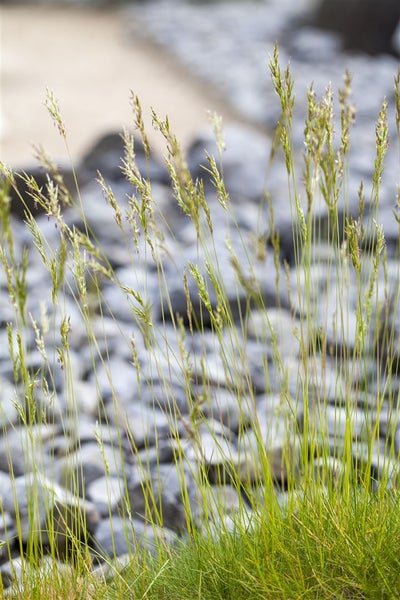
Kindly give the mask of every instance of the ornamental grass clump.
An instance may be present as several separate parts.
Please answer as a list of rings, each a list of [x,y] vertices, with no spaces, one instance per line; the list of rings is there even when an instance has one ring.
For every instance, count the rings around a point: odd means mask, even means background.
[[[351,102],[351,75],[346,73],[337,108],[330,86],[320,100],[310,86],[301,161],[292,141],[294,84],[289,67],[282,72],[276,47],[270,60],[270,73],[281,107],[266,173],[266,190],[250,244],[240,226],[223,179],[223,130],[219,118],[213,117],[218,155],[205,154],[205,173],[215,188],[212,202],[202,179],[194,180],[170,124],[153,113],[153,124],[167,144],[165,162],[174,203],[195,236],[197,255],[188,259],[156,197],[150,176],[138,168],[135,152],[136,139],[126,131],[121,172],[133,190],[123,207],[106,178],[98,172],[98,184],[110,209],[133,277],[123,281],[103,242],[95,233],[75,174],[76,189],[67,189],[61,172],[40,148],[37,155],[50,177],[43,188],[28,174],[16,174],[2,165],[0,208],[1,281],[9,296],[6,330],[13,385],[13,416],[1,410],[2,442],[14,488],[9,502],[2,498],[4,533],[0,556],[10,558],[2,592],[21,598],[236,598],[398,598],[399,557],[398,450],[395,440],[398,420],[398,340],[395,326],[398,301],[398,273],[389,268],[384,228],[379,224],[380,187],[388,142],[388,106],[384,100],[376,122],[376,153],[369,198],[361,181],[356,206],[350,202],[351,132],[357,113]],[[110,520],[113,556],[105,556],[95,543],[97,516],[86,492],[86,475],[79,456],[85,445],[79,436],[81,404],[75,376],[73,341],[79,334],[82,352],[90,358],[90,383],[97,395],[94,437],[107,482],[106,513]],[[120,394],[120,383],[113,378],[111,349],[115,330],[128,358],[134,387],[149,394],[154,415],[162,413],[169,435],[165,438],[154,420],[140,443]],[[262,389],[274,406],[266,423],[261,420],[248,350],[250,331],[262,350]],[[292,234],[292,260],[283,257],[275,211],[277,202],[287,202]],[[34,312],[30,264],[42,264],[48,281],[48,295]],[[279,201],[268,192],[268,173],[280,159],[286,164],[287,189]],[[171,517],[165,493],[163,453],[167,442],[171,457],[166,484],[176,481],[180,504]],[[294,351],[289,358],[282,350],[276,318],[282,308],[289,314]],[[167,260],[178,263],[178,257],[184,265],[179,274],[186,309],[176,311]],[[24,203],[24,246],[18,241],[10,204],[10,190]],[[152,155],[138,98],[132,94],[134,121],[148,161]],[[128,308],[131,328],[119,321],[105,291],[113,287]],[[222,234],[235,280],[236,298],[229,297],[220,248]],[[277,306],[271,306],[263,287],[262,272],[274,265]],[[66,130],[54,95],[48,91],[47,108],[67,145]],[[111,526],[123,522],[127,550],[123,562],[117,560],[119,541]],[[135,543],[135,519],[139,516],[153,545]],[[221,399],[219,412],[211,409],[213,396],[234,400],[237,425]],[[12,449],[13,437],[17,436],[24,463],[23,486]],[[395,79],[395,119],[400,139],[399,75]],[[228,227],[215,230],[214,210],[222,210]],[[56,228],[49,234],[35,208],[39,206]],[[159,315],[156,311],[150,273],[157,273]],[[65,478],[59,483],[57,451],[63,454]],[[7,532],[7,512],[12,514],[17,527]],[[228,424],[235,428],[236,446],[230,444]],[[29,191],[28,198],[18,192],[21,179]],[[185,397],[185,407],[176,392],[177,381]],[[47,450],[50,439],[57,440],[51,457]],[[106,376],[110,397],[101,395]],[[236,508],[227,512],[228,493]],[[119,465],[118,478],[111,479],[115,463]],[[37,359],[32,365],[31,348],[35,346]],[[138,481],[132,496],[132,472]],[[60,444],[59,429],[64,434],[65,448]],[[393,217],[398,221],[399,199]]]

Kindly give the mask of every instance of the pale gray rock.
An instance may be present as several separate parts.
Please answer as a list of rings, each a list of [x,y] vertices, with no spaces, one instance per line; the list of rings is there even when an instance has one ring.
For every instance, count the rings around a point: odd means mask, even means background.
[[[140,449],[149,445],[154,445],[158,439],[167,439],[172,431],[177,429],[174,421],[169,422],[168,416],[158,409],[152,409],[146,406],[142,406],[138,403],[133,403],[122,411],[119,416],[120,427],[125,431],[128,442],[134,449]],[[110,407],[109,411],[109,416],[110,420],[115,419],[115,407]]]
[[[99,408],[99,399],[97,390],[93,385],[86,381],[77,378],[73,383],[70,390],[64,390],[64,401],[66,412],[72,412],[76,411],[80,415],[84,415],[90,417],[97,417]]]
[[[372,489],[377,490],[380,484],[384,484],[386,489],[391,490],[397,490],[400,482],[398,458],[391,456],[386,445],[384,440],[379,439],[373,444],[364,442],[358,443],[353,445],[353,455],[355,463],[358,465],[361,473],[370,473],[372,484]]]
[[[86,540],[89,533],[93,531],[99,520],[99,515],[94,505],[87,501],[73,496],[70,491],[59,486],[53,481],[49,480],[37,473],[15,478],[2,492],[2,501],[4,509],[11,515],[18,520],[22,541],[43,544],[49,543],[47,531],[50,523],[52,539],[55,543],[58,551],[61,555],[65,551],[67,544],[72,542],[71,533],[78,539]]]
[[[173,464],[161,464],[155,466],[150,474],[141,468],[137,470],[136,475],[127,483],[127,488],[131,511],[134,517],[146,521],[150,518],[157,524],[162,525],[177,532],[182,532],[186,530],[186,518],[183,497],[194,494],[196,485],[189,469],[182,471]]]
[[[376,417],[373,411],[367,411],[354,407],[343,399],[341,404],[339,399],[337,406],[330,405],[324,406],[319,409],[316,406],[312,411],[310,416],[311,428],[316,428],[320,435],[322,440],[329,438],[344,438],[349,435],[354,439],[359,439],[365,441],[371,438],[375,423]]]
[[[16,557],[11,560],[4,563],[0,566],[0,572],[2,583],[5,589],[10,588],[11,584],[16,584],[22,579],[23,570],[27,568],[26,561],[21,557]]]
[[[20,414],[25,412],[17,391],[13,385],[5,377],[0,377],[0,425],[3,430],[14,424],[15,425],[20,421]]]
[[[139,547],[153,555],[157,555],[160,547],[170,546],[177,540],[176,536],[172,531],[165,527],[162,528],[148,525],[137,519],[129,520],[126,518],[114,516],[108,519],[102,519],[97,528],[95,534],[95,552],[98,553],[98,558],[103,558],[108,561],[111,558],[121,557],[128,554],[131,560]]]
[[[281,484],[285,483],[288,475],[287,468],[290,461],[295,473],[299,463],[299,436],[297,422],[301,419],[302,411],[302,406],[298,404],[296,399],[292,400],[284,395],[272,394],[267,394],[256,398],[256,411],[253,428],[243,432],[239,437],[239,452],[242,459],[243,481],[259,481],[262,476],[260,469],[260,451],[268,459],[271,471],[276,481]]]
[[[199,412],[204,415],[207,420],[210,419],[219,422],[233,432],[237,433],[242,428],[248,425],[251,420],[251,398],[243,395],[240,390],[236,393],[223,387],[213,387],[209,389],[195,388],[193,390],[193,405],[199,404]]]
[[[115,404],[124,406],[133,403],[137,396],[137,390],[138,386],[136,370],[132,363],[115,356],[105,363],[98,363],[96,367],[90,376],[89,383],[97,388],[97,392],[99,395],[99,402],[103,405],[111,404],[112,407]]]
[[[220,157],[214,134],[207,132],[195,139],[188,151],[188,165],[194,179],[202,179],[209,189],[213,189],[214,185],[207,170],[211,168],[206,156],[208,155],[214,158],[223,176],[226,189],[233,203],[253,201],[259,203],[262,197],[265,185],[271,142],[269,138],[253,128],[237,125],[225,126],[223,133],[225,148]],[[246,160],[242,160],[245,155]]]
[[[175,457],[179,455],[179,451],[181,442],[178,437],[175,433],[171,433],[171,439],[165,440],[158,440],[156,446],[144,447],[138,451],[135,455],[140,464],[148,465],[151,468],[163,463],[169,464],[175,462]],[[178,440],[173,439],[173,436],[178,438]]]
[[[106,474],[117,476],[122,475],[122,460],[121,451],[118,447],[103,443],[93,440],[94,441],[83,444],[74,452],[69,452],[66,456],[59,459],[57,463],[57,470],[56,475],[58,483],[67,489],[73,490],[76,495],[84,496],[90,483]]]
[[[309,63],[318,63],[331,61],[335,59],[337,55],[342,49],[342,44],[339,36],[333,32],[327,33],[326,31],[322,31],[315,27],[305,26],[291,32],[291,35],[284,41],[297,60]]]
[[[221,524],[224,515],[237,514],[243,502],[238,492],[237,488],[231,485],[207,485],[198,488],[196,495],[194,512],[193,516],[197,525],[201,528],[203,526],[205,530],[214,522],[216,525]]]
[[[282,309],[271,308],[267,310],[254,310],[250,313],[247,326],[247,332],[248,336],[256,339],[260,342],[267,345],[270,349],[272,356],[276,353],[283,359],[290,357],[296,358],[299,354],[300,346],[299,338],[300,332],[300,322],[292,317],[291,313],[288,310]]]
[[[173,376],[173,367],[170,371],[166,363],[164,372],[165,376],[164,380],[156,376],[147,380],[142,378],[139,389],[138,398],[141,404],[153,409],[159,410],[165,414],[166,418],[170,418],[178,414],[187,414],[190,409],[190,402],[189,397],[191,390],[185,387],[178,381],[174,381]],[[158,363],[158,356],[156,359],[158,365],[162,365],[163,361],[161,357]],[[171,357],[171,362],[173,361],[173,357]]]
[[[201,464],[208,465],[220,465],[237,463],[238,458],[237,451],[234,444],[230,440],[223,436],[217,434],[204,428],[197,439],[193,439],[192,451],[186,456],[190,460],[196,460]]]
[[[78,449],[81,444],[90,443],[96,440],[100,446],[108,445],[118,449],[121,442],[121,428],[106,422],[101,422],[96,418],[87,416],[83,414],[77,416],[76,412],[72,412],[65,417],[63,421],[62,430],[63,436],[69,440],[68,453],[72,450]]]
[[[110,518],[103,518],[99,523],[95,531],[95,537],[94,550],[99,559],[103,558],[115,557],[129,553],[132,557],[136,551],[136,545],[135,534],[132,526],[128,520],[115,515]]]
[[[29,473],[35,468],[43,472],[52,469],[52,461],[51,457],[48,453],[48,448],[52,441],[59,431],[58,426],[42,424],[43,425],[32,425],[28,431],[23,425],[7,431],[0,438],[0,470],[17,476],[23,476],[24,473]]]
[[[125,492],[125,482],[123,478],[109,475],[104,476],[96,479],[87,485],[87,497],[96,507],[102,517],[105,517],[115,513],[118,506],[123,500]]]
[[[333,456],[326,456],[314,460],[314,475],[317,483],[323,485],[330,485],[334,484],[335,486],[339,487],[345,476],[345,466],[342,460]]]

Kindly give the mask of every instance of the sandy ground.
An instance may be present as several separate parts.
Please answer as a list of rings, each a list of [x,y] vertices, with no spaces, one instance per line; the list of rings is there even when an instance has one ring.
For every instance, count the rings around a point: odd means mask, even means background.
[[[66,127],[71,157],[74,163],[100,134],[112,130],[120,130],[133,124],[130,94],[131,89],[140,97],[149,135],[155,149],[164,154],[165,148],[162,138],[151,126],[150,107],[154,108],[161,118],[168,114],[173,131],[184,146],[191,140],[193,135],[209,123],[207,111],[216,111],[227,122],[237,117],[215,93],[193,77],[171,57],[142,38],[134,39],[128,35],[120,12],[80,9],[9,6],[1,8],[1,49],[0,160],[14,167],[32,163],[34,154],[32,144],[41,144],[49,155],[60,161],[66,161],[68,156],[65,146],[45,107],[46,88],[53,91],[58,100]]]

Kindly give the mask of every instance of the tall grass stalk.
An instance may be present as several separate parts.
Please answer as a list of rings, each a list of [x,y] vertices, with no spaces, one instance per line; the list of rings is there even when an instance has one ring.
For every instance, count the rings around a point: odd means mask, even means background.
[[[399,293],[389,289],[384,231],[379,224],[379,193],[388,141],[387,104],[384,100],[376,125],[376,154],[368,216],[362,182],[356,214],[349,204],[348,178],[351,131],[356,112],[351,102],[351,77],[347,72],[339,96],[340,130],[335,130],[335,101],[329,86],[320,100],[310,86],[304,132],[303,164],[299,162],[292,140],[294,84],[289,67],[282,71],[276,46],[269,64],[273,85],[282,108],[271,150],[271,165],[282,151],[287,171],[287,201],[292,223],[295,287],[290,284],[290,265],[281,265],[279,235],[274,224],[274,199],[266,193],[271,222],[259,224],[258,231],[269,231],[268,237],[255,233],[256,247],[245,249],[246,265],[236,255],[231,236],[242,237],[223,179],[223,133],[219,119],[213,117],[219,155],[206,155],[208,173],[229,226],[226,244],[237,281],[238,303],[228,302],[210,207],[201,181],[194,181],[168,121],[153,114],[154,126],[167,141],[166,163],[176,204],[194,226],[200,263],[204,258],[204,273],[196,262],[187,262],[181,278],[187,305],[186,315],[175,314],[163,263],[172,231],[154,199],[151,179],[136,166],[134,138],[126,132],[122,173],[135,188],[125,211],[99,172],[99,182],[132,261],[132,274],[139,259],[153,266],[158,274],[162,311],[162,321],[155,322],[146,280],[138,288],[122,283],[90,225],[78,190],[67,190],[60,172],[40,149],[37,153],[50,176],[44,189],[26,174],[17,175],[1,164],[0,222],[0,258],[14,316],[7,329],[22,450],[31,459],[27,527],[19,506],[22,499],[15,494],[15,511],[21,560],[21,571],[13,588],[14,597],[186,599],[191,598],[395,598],[400,595],[398,545],[400,530],[397,484],[397,460],[392,435],[397,426],[398,406],[395,378],[399,375],[394,325]],[[71,322],[65,295],[73,296],[85,329],[85,343],[89,347],[95,387],[98,364],[109,374],[113,420],[99,394],[97,441],[107,475],[110,469],[102,432],[115,426],[119,434],[111,450],[123,466],[120,512],[127,524],[127,539],[135,510],[130,501],[124,459],[127,438],[142,481],[143,517],[158,539],[155,556],[130,545],[127,569],[123,570],[110,559],[106,579],[94,574],[94,558],[86,536],[85,487],[78,452],[71,452],[70,478],[65,483],[72,502],[55,502],[57,492],[50,489],[43,507],[43,468],[40,430],[61,422],[67,440],[71,428],[78,428],[79,416],[70,349]],[[159,494],[149,482],[148,448],[138,448],[112,378],[106,326],[100,336],[94,325],[95,315],[116,320],[101,293],[105,282],[118,288],[126,299],[136,326],[132,335],[120,329],[121,341],[130,351],[133,372],[139,384],[146,379],[137,353],[142,340],[148,357],[147,371],[161,380],[162,394],[169,400],[161,405],[169,424],[184,516],[181,541],[171,547],[163,539],[164,509]],[[269,332],[259,332],[260,342],[272,345],[273,366],[282,384],[276,409],[286,435],[278,469],[284,477],[277,477],[277,461],[257,419],[256,394],[250,377],[245,345],[252,309],[263,312]],[[207,372],[207,344],[199,357],[188,352],[191,339],[201,334],[210,326],[228,390],[235,396],[241,415],[251,415],[255,446],[244,445],[246,431],[239,431],[239,464],[205,417],[213,385]],[[293,332],[299,348],[296,394],[288,387],[289,372],[279,348],[270,312],[253,271],[254,261],[265,261],[271,246],[278,290],[286,268],[289,306],[298,325]],[[51,279],[51,296],[40,320],[27,313],[29,259],[36,252]],[[213,435],[217,451],[224,455],[223,466],[213,474],[217,486],[231,485],[237,492],[238,512],[227,520],[222,501],[211,482],[201,438],[205,429]],[[23,179],[33,203],[20,196],[32,245],[20,255],[13,233],[9,193]],[[324,425],[333,396],[326,383],[327,367],[333,364],[337,372],[332,405],[346,417],[337,427],[343,433],[333,436]],[[391,415],[378,479],[374,459],[381,439],[379,423],[384,401]],[[33,205],[39,204],[58,229],[57,244],[45,238]],[[131,95],[135,125],[142,139],[148,160],[151,154],[138,97]],[[170,375],[173,371],[185,389],[189,404],[189,413],[183,415],[173,394]],[[67,146],[66,130],[54,95],[48,91],[47,107]],[[27,362],[29,336],[33,336],[43,363],[33,370]],[[63,372],[67,411],[59,410],[55,373]],[[201,519],[194,515],[186,474],[194,478]],[[357,297],[355,316],[348,294],[349,280],[356,281]],[[72,205],[83,221],[78,229],[65,218]],[[371,330],[373,334],[374,390],[367,376],[371,355]],[[200,312],[196,315],[190,290],[194,283],[200,300]],[[399,130],[399,76],[395,78],[396,122]],[[3,414],[3,438],[16,428]],[[355,428],[360,406],[365,407],[361,434]],[[155,408],[161,408],[160,399],[153,390]],[[202,395],[192,393],[194,383],[202,388]],[[268,390],[269,372],[265,363],[265,382]],[[40,409],[38,395],[48,400]],[[166,360],[167,372],[160,363],[160,357]],[[196,469],[189,452],[198,458]]]

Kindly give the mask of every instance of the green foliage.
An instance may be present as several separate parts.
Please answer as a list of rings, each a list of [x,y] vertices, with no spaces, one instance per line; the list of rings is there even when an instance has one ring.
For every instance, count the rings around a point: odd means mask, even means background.
[[[397,409],[394,332],[390,329],[387,306],[374,313],[378,289],[388,296],[385,235],[377,220],[380,185],[388,142],[387,105],[384,101],[376,125],[376,150],[371,199],[374,210],[366,225],[363,188],[360,184],[358,215],[349,214],[346,185],[351,129],[356,112],[351,103],[351,78],[347,72],[339,95],[340,133],[334,131],[334,99],[330,87],[320,101],[309,88],[303,162],[300,166],[292,143],[293,83],[289,67],[281,72],[277,46],[270,61],[271,78],[282,108],[271,150],[271,161],[277,160],[282,149],[288,177],[288,210],[291,214],[297,288],[288,294],[293,314],[298,306],[299,324],[293,333],[300,350],[297,397],[290,398],[285,367],[271,319],[252,269],[253,254],[246,248],[251,275],[235,255],[230,238],[226,240],[238,286],[247,299],[237,308],[239,328],[234,321],[233,309],[227,298],[215,245],[211,213],[200,181],[193,181],[178,142],[165,121],[153,115],[154,124],[168,144],[166,163],[176,204],[191,221],[206,259],[207,280],[195,263],[188,261],[181,278],[187,304],[187,315],[174,315],[160,258],[166,247],[150,180],[136,167],[133,137],[125,133],[125,154],[122,171],[135,188],[125,215],[100,173],[99,182],[129,252],[132,240],[136,251],[154,264],[167,299],[162,324],[156,324],[146,292],[122,284],[87,221],[78,192],[68,192],[55,165],[40,151],[41,161],[52,176],[43,190],[28,175],[21,175],[34,199],[57,224],[60,239],[57,249],[48,243],[27,205],[24,220],[33,244],[17,258],[10,217],[9,190],[16,187],[16,175],[1,164],[0,217],[0,258],[15,318],[8,326],[8,343],[16,387],[23,386],[24,404],[18,404],[20,423],[25,426],[27,447],[32,458],[41,455],[36,428],[48,424],[47,413],[36,409],[35,394],[38,390],[53,398],[52,380],[55,368],[62,367],[68,396],[68,417],[78,420],[69,344],[71,323],[62,301],[67,290],[73,295],[84,322],[95,375],[96,359],[108,370],[107,355],[99,348],[108,342],[93,332],[93,315],[102,308],[102,281],[107,281],[123,292],[147,351],[150,365],[157,373],[162,350],[171,365],[177,366],[190,403],[190,415],[182,415],[165,374],[162,384],[170,408],[164,408],[176,443],[174,450],[187,532],[178,546],[171,548],[160,537],[155,558],[143,551],[133,552],[125,570],[111,563],[105,579],[94,574],[86,540],[79,539],[80,505],[63,522],[71,568],[58,569],[60,523],[48,509],[47,530],[31,536],[20,554],[28,558],[12,597],[57,598],[229,599],[256,598],[396,598],[400,596],[398,542],[400,534],[397,457],[388,436],[379,482],[370,478],[372,456],[379,438],[379,427],[369,427],[368,381],[360,373],[358,394],[365,397],[365,436],[354,458],[354,409],[347,395],[355,375],[367,358],[368,330],[375,324],[376,423],[386,397],[395,416]],[[212,325],[229,388],[235,392],[241,412],[254,404],[254,391],[246,374],[246,333],[253,306],[264,314],[276,370],[282,381],[279,410],[285,415],[288,443],[280,460],[280,469],[286,473],[286,491],[277,488],[271,451],[254,416],[255,461],[244,453],[242,467],[229,458],[224,472],[215,474],[220,483],[230,482],[239,497],[238,511],[228,526],[204,470],[193,474],[206,518],[203,527],[198,527],[192,516],[184,468],[187,464],[186,449],[177,432],[182,425],[198,456],[203,456],[199,433],[208,424],[204,413],[211,387],[206,374],[207,349],[196,366],[184,344],[195,331],[203,333],[205,320]],[[352,346],[341,338],[329,345],[316,313],[320,294],[313,284],[313,274],[317,266],[332,275],[330,292],[338,299],[337,318],[343,326],[351,310],[345,292],[349,278],[357,282],[356,327]],[[309,382],[320,379],[325,362],[334,361],[346,392],[338,390],[337,405],[345,409],[346,419],[344,440],[333,447],[321,425],[328,403],[322,391],[310,392]],[[51,302],[55,314],[38,322],[26,313],[28,256],[36,251],[52,281]],[[150,527],[163,526],[163,507],[145,476],[146,466],[124,419],[110,375],[115,419],[121,433],[115,450],[122,456],[122,437],[127,435],[143,477],[144,512]],[[224,181],[221,161],[224,145],[220,121],[213,117],[219,156],[205,156],[218,201],[237,229]],[[274,226],[273,198],[265,194],[270,211],[269,240],[273,250],[277,290],[280,285],[279,233]],[[155,327],[165,328],[167,318],[174,326],[180,355],[176,356],[167,343],[160,349]],[[26,361],[26,336],[32,331],[44,366],[34,373]],[[128,346],[138,383],[143,381],[136,340],[121,330],[121,342]],[[48,91],[47,108],[66,144],[66,130],[54,95]],[[150,151],[138,98],[133,96],[134,119],[149,159]],[[82,217],[83,228],[68,226],[63,211],[73,204]],[[41,509],[34,493],[29,508],[32,528],[37,528]],[[256,237],[254,254],[258,260],[266,260],[266,236]],[[189,284],[195,282],[201,305],[201,318],[194,314]],[[58,341],[55,356],[49,357],[45,343],[50,330]],[[204,390],[202,396],[192,396],[195,366]],[[132,511],[127,493],[120,513],[129,521]],[[399,130],[399,75],[395,79],[396,121]],[[322,240],[331,249],[327,259],[319,257],[317,251]],[[45,567],[40,560],[45,540],[51,554]],[[96,438],[108,473],[107,459],[100,431]],[[81,493],[79,475],[70,481],[71,492]],[[328,216],[323,224],[317,207],[323,202]],[[40,465],[33,462],[34,481],[40,482]],[[301,424],[296,417],[301,397],[303,405]],[[258,463],[258,473],[250,473],[250,463]],[[99,421],[106,419],[103,405],[99,408]]]

